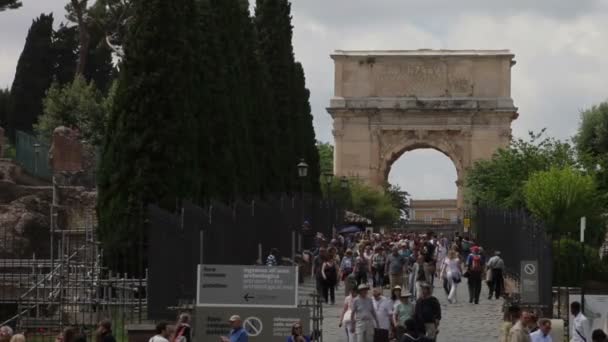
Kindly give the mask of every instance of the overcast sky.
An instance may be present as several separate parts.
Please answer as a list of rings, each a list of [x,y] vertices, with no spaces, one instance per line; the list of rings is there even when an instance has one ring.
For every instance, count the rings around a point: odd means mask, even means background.
[[[319,140],[333,142],[330,117],[325,110],[333,91],[333,64],[328,54],[337,49],[510,49],[516,56],[517,63],[512,70],[512,95],[521,115],[513,126],[515,135],[522,136],[529,130],[539,130],[546,127],[551,135],[566,139],[576,132],[580,110],[608,98],[608,0],[316,0],[292,0],[295,51],[297,59],[303,63],[311,96],[316,134]],[[406,153],[395,164],[389,177],[391,182],[400,184],[416,198],[454,198],[456,193],[456,173],[451,161],[440,153],[432,150],[420,150]],[[31,20],[42,12],[54,11],[56,21],[63,20],[65,0],[24,0],[24,8],[0,13],[0,87],[11,85],[17,61]]]

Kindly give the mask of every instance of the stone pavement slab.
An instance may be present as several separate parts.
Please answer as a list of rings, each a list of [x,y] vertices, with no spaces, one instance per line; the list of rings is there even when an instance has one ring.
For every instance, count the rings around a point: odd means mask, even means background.
[[[488,290],[484,284],[479,304],[468,304],[468,293],[466,279],[459,285],[457,295],[458,303],[449,305],[445,293],[436,280],[434,294],[441,303],[442,315],[437,342],[479,342],[498,341],[500,327],[502,320],[502,308],[503,300],[487,300]],[[338,320],[344,300],[344,290],[341,286],[336,292],[336,305],[328,305],[323,308],[324,319],[323,324],[323,330],[324,342],[353,342],[346,340],[344,329],[338,327]],[[312,281],[308,281],[300,287],[301,298],[304,298],[315,289]]]

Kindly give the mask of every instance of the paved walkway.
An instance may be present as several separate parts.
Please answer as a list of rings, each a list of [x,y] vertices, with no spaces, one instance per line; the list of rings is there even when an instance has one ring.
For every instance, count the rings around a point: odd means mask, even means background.
[[[502,300],[487,300],[487,288],[484,283],[479,305],[468,304],[468,291],[465,279],[458,287],[458,304],[448,304],[446,294],[436,281],[434,294],[440,302],[442,307],[442,318],[439,330],[438,342],[478,342],[497,341],[499,328],[502,320]],[[347,342],[343,329],[338,327],[338,320],[344,300],[343,286],[336,291],[336,306],[325,306],[323,310],[324,319],[323,324],[323,330],[324,342]],[[303,298],[314,290],[314,285],[312,281],[308,281],[299,288]]]

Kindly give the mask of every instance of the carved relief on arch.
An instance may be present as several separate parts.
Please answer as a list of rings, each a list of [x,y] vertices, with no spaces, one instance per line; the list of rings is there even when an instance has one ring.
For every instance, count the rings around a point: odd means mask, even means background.
[[[431,148],[441,152],[451,159],[459,176],[463,168],[464,149],[462,145],[464,140],[468,139],[467,133],[456,130],[421,130],[407,129],[405,130],[381,130],[377,131],[378,140],[380,152],[380,170],[386,178],[393,163],[404,153],[413,150],[423,148]]]

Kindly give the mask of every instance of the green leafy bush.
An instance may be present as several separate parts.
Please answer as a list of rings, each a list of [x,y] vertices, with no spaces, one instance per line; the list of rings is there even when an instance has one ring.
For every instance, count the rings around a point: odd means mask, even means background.
[[[553,240],[553,269],[554,277],[553,281],[554,285],[563,286],[580,286],[581,282],[581,275],[586,282],[590,280],[597,281],[608,282],[608,264],[600,259],[598,249],[585,245],[584,250],[584,258],[581,254],[581,243],[570,238],[562,238],[562,240]],[[584,259],[584,274],[581,274],[583,263]]]

